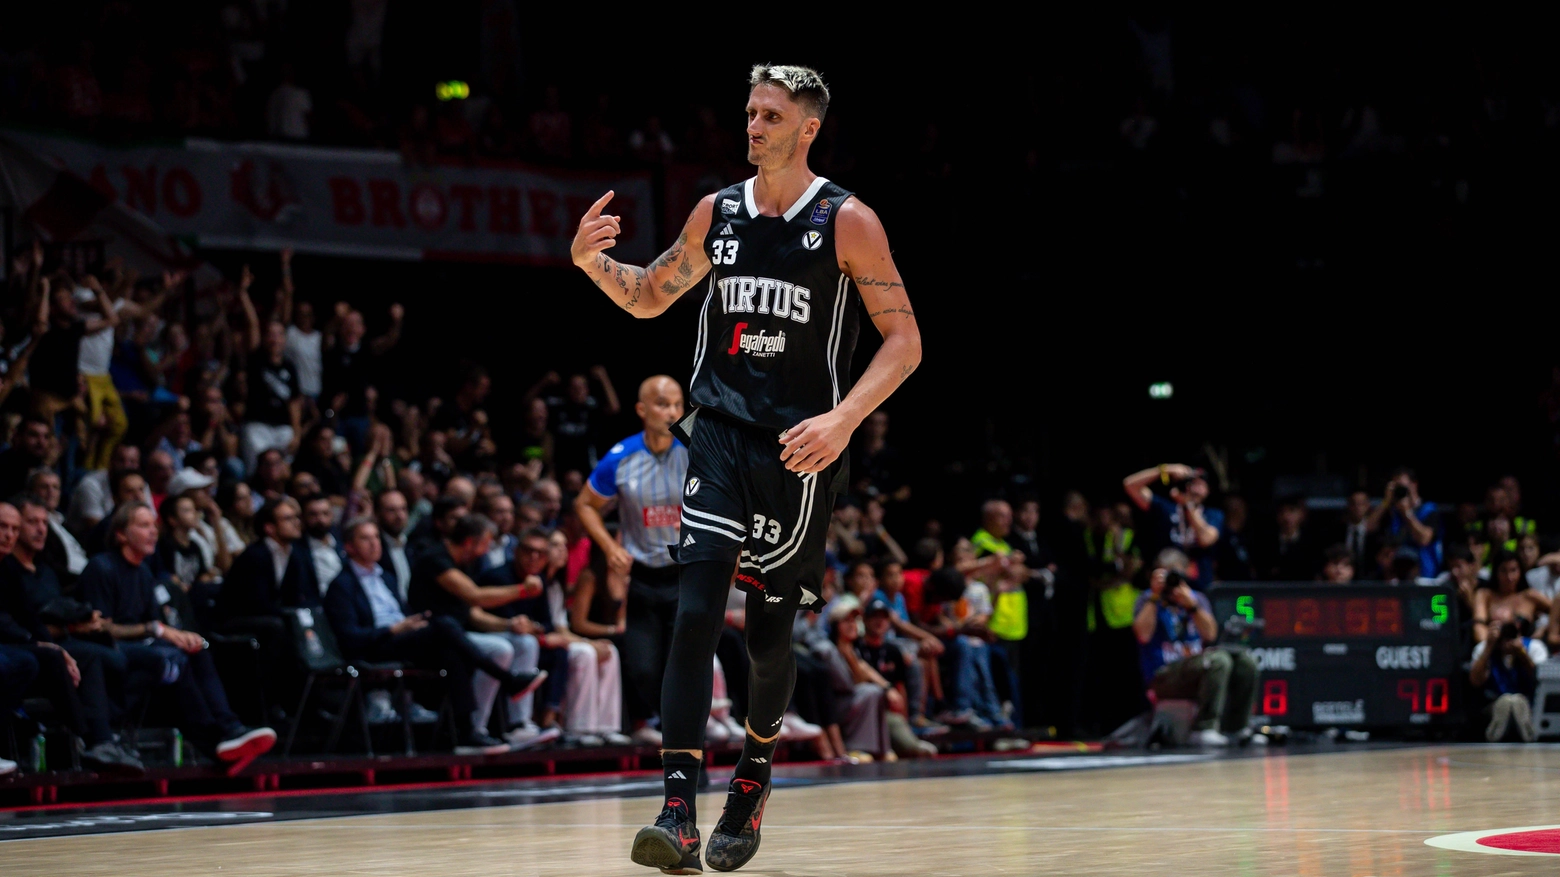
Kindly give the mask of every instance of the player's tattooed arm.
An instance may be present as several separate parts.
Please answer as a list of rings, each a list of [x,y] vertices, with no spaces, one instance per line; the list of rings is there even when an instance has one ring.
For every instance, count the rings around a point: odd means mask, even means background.
[[[709,227],[714,197],[709,195],[698,204],[675,243],[647,267],[623,264],[608,256],[605,250],[615,245],[620,229],[620,218],[601,212],[613,195],[609,193],[592,206],[581,220],[572,248],[573,261],[591,278],[592,282],[622,308],[637,317],[657,316],[710,269],[710,265],[703,251],[703,238]]]

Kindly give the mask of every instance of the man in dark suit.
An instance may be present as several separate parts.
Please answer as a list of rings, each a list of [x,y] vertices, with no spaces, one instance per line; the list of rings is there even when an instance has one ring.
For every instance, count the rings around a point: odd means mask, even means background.
[[[347,660],[393,661],[446,670],[458,737],[456,754],[489,754],[506,751],[510,746],[473,725],[476,704],[472,685],[472,676],[477,668],[501,680],[504,690],[514,696],[532,690],[546,678],[546,672],[512,674],[491,661],[467,639],[460,624],[449,616],[408,615],[395,586],[394,573],[382,565],[382,544],[375,520],[365,517],[348,523],[343,533],[347,562],[330,586],[325,599],[325,612],[340,649]]]
[[[295,656],[284,618],[289,609],[320,608],[320,591],[313,562],[302,536],[301,510],[296,500],[285,496],[268,501],[254,514],[254,526],[261,536],[236,558],[218,593],[216,606],[222,632],[252,636],[260,645],[260,661],[270,670],[262,675],[266,694],[273,705],[291,704],[299,681]]]
[[[235,560],[227,576],[218,600],[218,611],[224,619],[264,616],[280,617],[284,608],[314,608],[320,605],[320,589],[310,554],[301,541],[302,531],[301,511],[298,502],[288,496],[267,502],[254,516],[254,526],[262,535]]]

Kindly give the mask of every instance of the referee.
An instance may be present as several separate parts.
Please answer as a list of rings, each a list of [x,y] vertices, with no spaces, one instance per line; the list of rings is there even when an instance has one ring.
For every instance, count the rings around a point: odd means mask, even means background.
[[[683,394],[678,382],[666,375],[649,377],[641,384],[635,409],[645,429],[615,445],[593,471],[575,503],[576,512],[593,540],[606,554],[609,574],[629,576],[626,623],[622,645],[624,667],[630,688],[629,707],[637,742],[660,746],[661,734],[646,723],[661,700],[662,680],[670,651],[679,595],[679,572],[666,547],[677,542],[682,508],[682,492],[689,459],[687,448],[673,437],[669,427],[683,416]],[[610,535],[603,522],[603,513],[615,505],[618,512],[621,544]]]

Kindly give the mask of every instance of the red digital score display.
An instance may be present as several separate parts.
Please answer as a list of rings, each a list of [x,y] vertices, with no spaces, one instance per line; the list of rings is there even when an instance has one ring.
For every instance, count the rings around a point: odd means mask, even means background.
[[[1263,598],[1261,605],[1261,615],[1265,623],[1262,633],[1263,638],[1346,637],[1395,637],[1403,635],[1403,604],[1397,597],[1357,598]]]
[[[1448,713],[1450,688],[1449,680],[1445,678],[1434,678],[1423,680],[1406,678],[1398,680],[1397,691],[1398,698],[1409,702],[1411,713],[1420,713],[1422,704],[1424,713],[1435,714]]]

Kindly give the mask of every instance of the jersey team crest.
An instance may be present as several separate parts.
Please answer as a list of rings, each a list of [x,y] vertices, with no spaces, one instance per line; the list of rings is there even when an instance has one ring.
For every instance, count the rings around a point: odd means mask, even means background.
[[[809,251],[816,250],[822,245],[822,235],[816,231],[809,231],[803,235],[802,243],[803,247]]]

